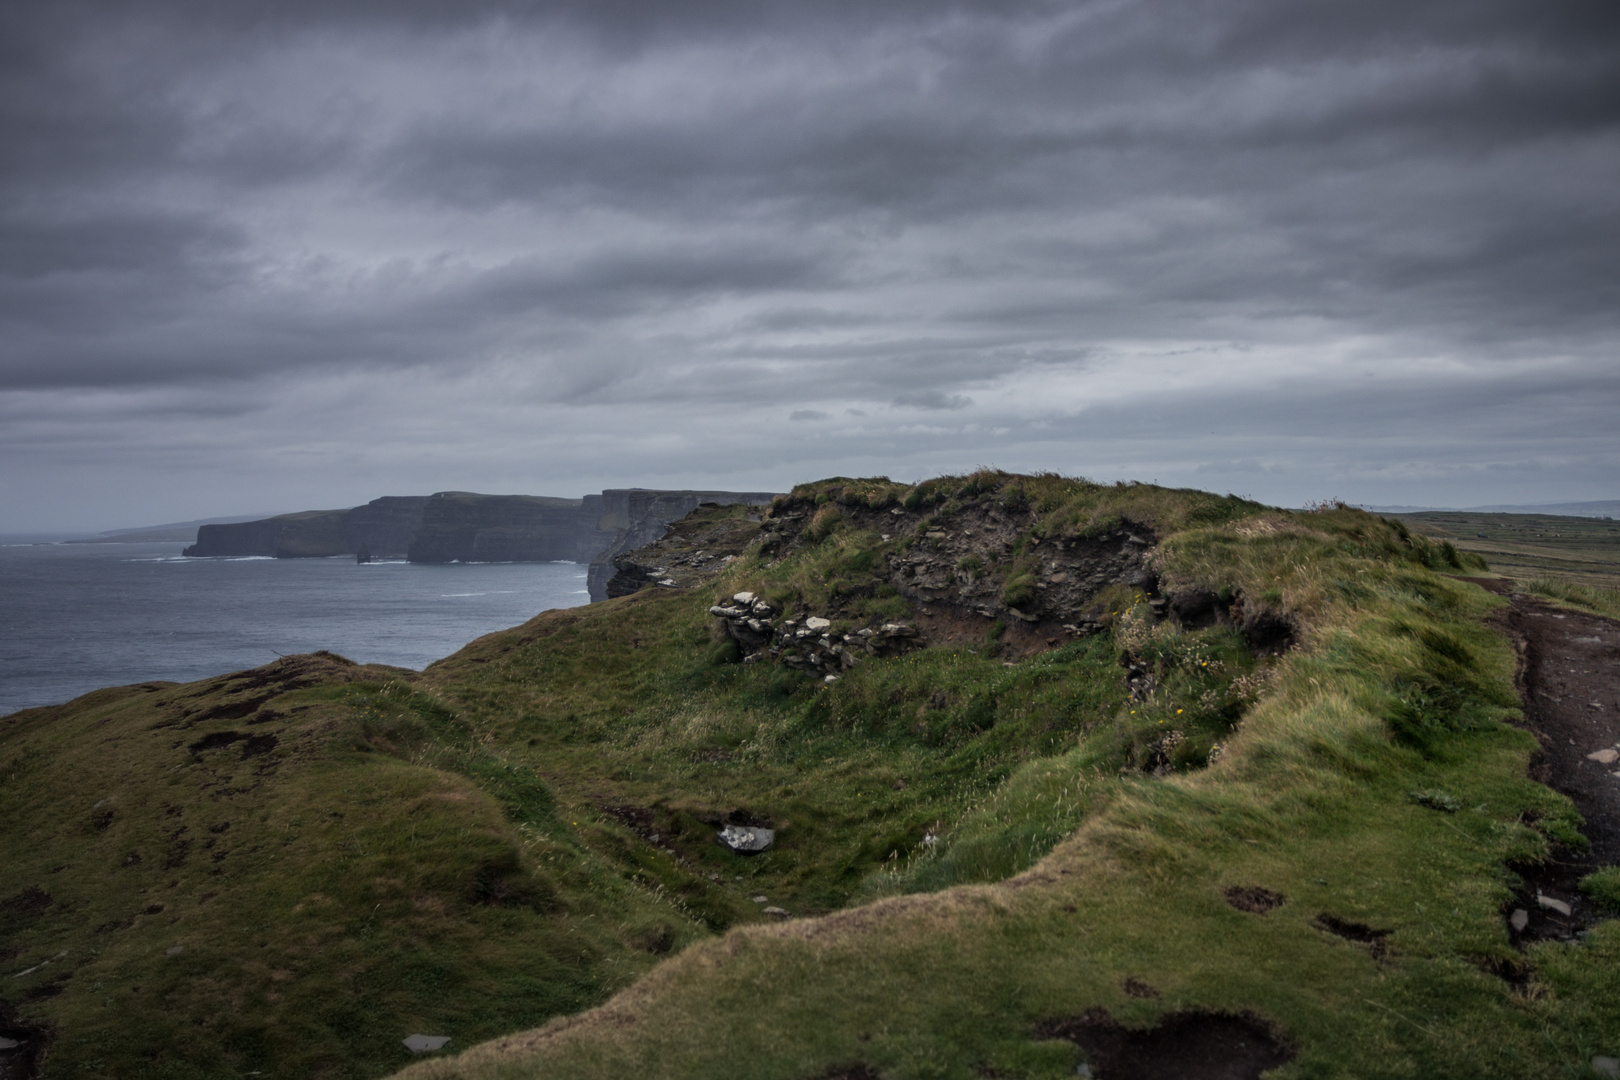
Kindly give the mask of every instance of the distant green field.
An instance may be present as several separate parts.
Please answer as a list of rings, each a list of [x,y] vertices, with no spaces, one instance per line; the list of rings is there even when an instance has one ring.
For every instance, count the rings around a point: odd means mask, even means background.
[[[1515,577],[1557,577],[1579,585],[1620,585],[1620,522],[1599,518],[1528,514],[1450,512],[1426,512],[1385,516],[1406,522],[1413,530],[1435,538],[1450,539],[1457,548],[1483,555],[1494,572]]]
[[[1385,515],[1406,522],[1415,532],[1452,542],[1456,548],[1484,557],[1492,572],[1519,580],[1526,590],[1620,619],[1620,521],[1601,518],[1535,514],[1448,512]]]

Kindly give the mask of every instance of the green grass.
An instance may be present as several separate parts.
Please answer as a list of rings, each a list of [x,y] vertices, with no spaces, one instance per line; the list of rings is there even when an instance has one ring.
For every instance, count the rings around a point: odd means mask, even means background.
[[[1620,619],[1620,585],[1584,585],[1551,578],[1535,578],[1523,583],[1523,587],[1529,592],[1556,600],[1613,619]]]
[[[1467,552],[1339,505],[1296,514],[1202,493],[985,471],[915,486],[841,478],[795,489],[821,523],[786,557],[751,550],[709,589],[648,591],[488,635],[419,675],[313,657],[282,662],[297,679],[256,714],[224,715],[267,691],[242,678],[110,691],[0,721],[0,818],[24,824],[0,835],[9,878],[53,898],[37,915],[0,906],[0,945],[13,971],[68,953],[5,992],[24,1019],[56,1028],[45,1076],[386,1075],[408,1060],[398,1040],[413,1031],[449,1034],[466,1054],[417,1064],[412,1077],[809,1077],[858,1061],[900,1078],[1074,1075],[1076,1048],[1032,1039],[1039,1022],[1101,1006],[1134,1024],[1182,1006],[1255,1011],[1275,1021],[1300,1052],[1283,1076],[1578,1075],[1592,1053],[1620,1053],[1620,936],[1606,923],[1580,947],[1537,946],[1524,993],[1488,973],[1513,957],[1499,910],[1513,880],[1505,867],[1580,838],[1571,806],[1524,775],[1533,740],[1513,728],[1512,651],[1483,620],[1501,601],[1448,576],[1471,567]],[[1023,524],[1004,561],[956,568],[1006,583],[1036,537],[1104,536],[1124,522],[1161,538],[1152,563],[1166,590],[1206,589],[1232,604],[1230,623],[1186,632],[1154,619],[1139,591],[1109,591],[1110,630],[1008,665],[994,640],[861,663],[831,685],[767,663],[735,664],[706,611],[714,596],[745,587],[854,620],[907,618],[910,606],[887,582],[884,556],[922,531],[885,540],[854,521],[896,507],[937,518],[988,505]],[[713,842],[714,827],[734,813],[778,827],[777,847],[748,859]],[[1318,927],[1323,912],[1391,931],[1384,961]],[[1265,917],[1231,909],[1223,888],[1257,883],[1288,898]],[[1292,628],[1294,648],[1258,657],[1243,634],[1266,617]],[[191,752],[210,732],[277,733],[274,750],[243,759],[243,742]],[[1151,674],[1151,690],[1132,696],[1122,660]],[[1156,1001],[1125,994],[1127,976],[1159,988]],[[761,913],[760,894],[799,918],[783,923]]]

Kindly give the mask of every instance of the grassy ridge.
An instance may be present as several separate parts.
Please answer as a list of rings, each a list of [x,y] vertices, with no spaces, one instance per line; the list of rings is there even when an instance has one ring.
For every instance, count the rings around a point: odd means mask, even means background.
[[[745,929],[690,948],[607,1005],[580,1018],[407,1071],[410,1078],[539,1076],[806,1077],[861,1061],[890,1077],[1073,1076],[1078,1049],[1033,1037],[1040,1022],[1102,1006],[1137,1024],[1179,1007],[1254,1011],[1276,1022],[1298,1052],[1291,1076],[1581,1075],[1591,1054],[1612,1051],[1620,938],[1607,923],[1580,946],[1538,945],[1522,960],[1511,950],[1500,912],[1511,878],[1505,864],[1544,856],[1550,839],[1578,844],[1577,820],[1565,800],[1523,778],[1533,741],[1502,722],[1515,714],[1511,650],[1480,621],[1499,602],[1428,567],[1462,562],[1367,514],[1331,507],[1313,515],[1272,514],[1169,536],[1160,563],[1166,579],[1268,595],[1303,622],[1303,645],[1267,668],[1256,700],[1213,766],[1153,781],[1130,767],[1130,733],[1142,730],[1127,701],[1077,727],[1074,746],[1027,758],[959,817],[957,850],[1007,850],[1039,830],[1074,833],[1033,869],[1009,881],[892,899],[815,921]],[[997,876],[1023,860],[972,858],[930,879],[947,856],[917,858],[891,873],[898,891]],[[1389,931],[1383,958],[1322,929],[1324,915]],[[1228,885],[1260,885],[1287,898],[1266,916],[1236,910],[1222,898]],[[1534,974],[1525,992],[1492,973],[1525,963]],[[849,678],[824,694],[831,703],[871,694]],[[1168,649],[1180,634],[1163,624],[1133,632]],[[1411,792],[1439,792],[1455,814],[1413,800]],[[1160,998],[1133,997],[1125,980],[1150,983]]]
[[[412,1030],[449,1028],[466,1040],[496,1034],[592,1003],[654,962],[638,937],[699,932],[670,906],[624,885],[554,816],[541,786],[513,773],[447,714],[407,688],[400,671],[316,658],[293,658],[235,679],[101,691],[64,706],[15,714],[0,734],[0,807],[8,882],[44,903],[11,904],[2,942],[8,969],[36,969],[4,988],[24,1020],[43,1020],[56,1031],[45,1076],[212,1077],[270,1071],[307,1076],[373,1075],[409,1058],[398,1040]],[[257,712],[245,706],[288,685]]]
[[[1102,1005],[1135,1022],[1187,1004],[1261,1012],[1298,1046],[1297,1075],[1553,1075],[1617,1029],[1613,927],[1534,957],[1534,994],[1517,993],[1489,970],[1516,963],[1498,913],[1514,861],[1579,838],[1568,803],[1522,777],[1531,741],[1501,722],[1513,714],[1511,653],[1479,620],[1499,601],[1442,575],[1471,565],[1455,548],[1342,506],[1296,515],[1195,492],[982,472],[916,486],[843,478],[798,488],[779,510],[805,509],[799,525],[735,562],[712,590],[645,592],[487,636],[418,675],[315,657],[186,687],[128,688],[0,720],[0,816],[30,824],[0,837],[0,855],[51,902],[0,923],[13,970],[69,954],[14,984],[18,1012],[58,1030],[45,1075],[382,1075],[407,1059],[397,1039],[412,1031],[508,1040],[417,1067],[427,1076],[812,1076],[860,1060],[894,1077],[1073,1075],[1077,1049],[1032,1039],[1037,1023]],[[908,616],[912,606],[885,568],[933,531],[965,532],[993,518],[1006,536],[962,576],[989,575],[1003,599],[1043,583],[1036,541],[1084,541],[1129,523],[1160,538],[1151,563],[1163,592],[1218,596],[1228,619],[1197,630],[1157,618],[1145,591],[1121,584],[1103,596],[1108,633],[1065,641],[1013,664],[988,618],[981,638],[857,665],[832,684],[766,663],[738,664],[706,612],[715,595],[746,587],[849,625]],[[746,859],[712,842],[726,819],[776,825],[777,847]],[[1323,912],[1391,931],[1385,960],[1319,928]],[[1288,898],[1264,917],[1225,904],[1227,885],[1261,885]],[[1297,645],[1282,657],[1256,654],[1254,627],[1286,624]],[[1411,801],[1410,791],[1439,791],[1462,808],[1450,814]],[[1126,977],[1153,984],[1160,999],[1127,995]],[[773,920],[766,904],[818,919]],[[541,1035],[512,1034],[559,1016]]]

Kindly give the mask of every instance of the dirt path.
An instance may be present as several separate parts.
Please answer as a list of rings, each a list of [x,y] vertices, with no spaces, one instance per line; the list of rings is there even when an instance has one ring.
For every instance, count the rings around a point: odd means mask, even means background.
[[[1508,579],[1468,579],[1512,601],[1499,620],[1516,639],[1520,654],[1519,689],[1525,711],[1525,725],[1542,747],[1531,763],[1531,777],[1570,797],[1585,820],[1583,831],[1592,846],[1585,852],[1559,851],[1550,862],[1534,867],[1515,867],[1527,883],[1509,912],[1525,911],[1529,922],[1514,929],[1520,938],[1567,938],[1579,933],[1601,916],[1578,892],[1577,881],[1597,867],[1620,864],[1620,623],[1594,615],[1561,608],[1513,590]]]

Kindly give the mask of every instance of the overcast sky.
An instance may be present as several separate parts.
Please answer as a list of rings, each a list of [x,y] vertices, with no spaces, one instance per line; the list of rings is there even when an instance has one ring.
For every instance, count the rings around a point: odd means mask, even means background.
[[[145,0],[132,4],[22,1],[0,7],[0,531],[126,526],[205,516],[353,505],[377,496],[454,489],[575,496],[607,486],[777,488],[836,473],[914,478],[983,465],[1195,486],[1293,505],[1312,499],[1451,505],[1620,498],[1620,5],[1533,0],[996,3],[605,0],[527,4],[378,0]]]

